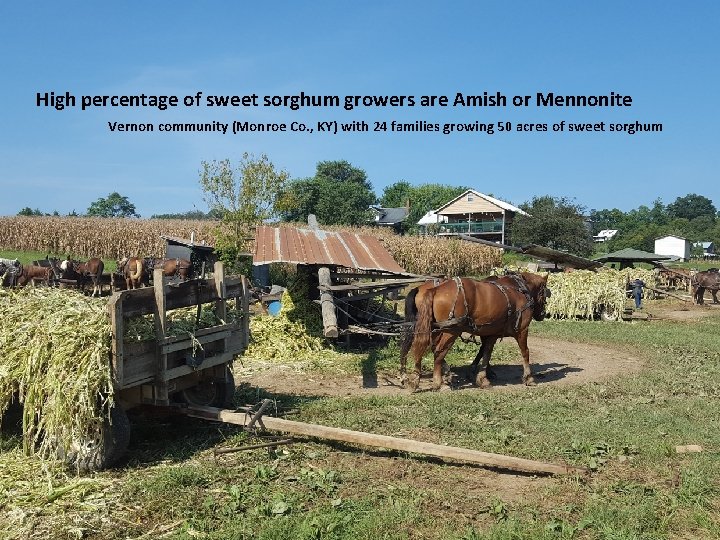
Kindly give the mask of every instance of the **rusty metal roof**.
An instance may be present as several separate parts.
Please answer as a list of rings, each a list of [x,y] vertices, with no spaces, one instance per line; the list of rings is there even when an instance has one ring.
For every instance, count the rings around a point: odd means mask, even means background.
[[[394,273],[405,273],[404,269],[400,267],[377,238],[367,235],[362,235],[345,232],[335,232],[287,227],[279,227],[259,226],[256,231],[253,265],[260,265],[280,262],[298,264],[340,266],[353,269],[384,271]]]

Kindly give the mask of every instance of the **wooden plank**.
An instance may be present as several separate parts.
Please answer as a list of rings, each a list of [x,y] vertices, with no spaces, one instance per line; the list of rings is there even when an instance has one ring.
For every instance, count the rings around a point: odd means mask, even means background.
[[[156,340],[165,338],[167,329],[166,308],[166,287],[162,268],[156,268],[153,273],[155,305],[154,320]],[[167,383],[164,377],[167,370],[167,353],[163,353],[161,344],[157,343],[157,359],[156,370],[157,394],[155,397],[158,405],[169,404],[169,399]]]
[[[118,296],[112,296],[108,304],[108,308],[111,320],[111,361],[113,372],[113,383],[115,387],[119,388],[123,386],[124,378],[124,319],[122,312],[122,297]]]
[[[184,365],[169,369],[166,369],[161,379],[166,382],[179,377],[203,370],[225,363],[233,361],[236,356],[242,352],[240,351],[227,351],[212,357],[206,358],[200,366],[196,369],[190,366]]]
[[[218,300],[213,280],[201,280],[198,296],[193,288],[181,288],[173,287],[166,291],[166,310],[169,310],[196,305],[198,298],[201,303],[209,303]],[[123,295],[123,313],[125,317],[151,314],[155,312],[154,299],[154,289],[148,287],[139,289],[123,291],[114,294]],[[226,298],[232,298],[240,297],[243,293],[242,280],[225,280]]]
[[[348,279],[403,279],[409,276],[402,275],[398,275],[390,273],[360,273],[350,272],[346,273],[340,272],[331,272],[331,278]]]
[[[320,285],[319,288],[322,292],[324,290],[331,291],[345,291],[369,289],[381,288],[390,286],[401,287],[411,284],[421,282],[432,278],[422,277],[418,277],[416,278],[403,279],[387,281],[381,281],[369,283],[363,282],[355,282],[347,284],[335,285]]]
[[[236,308],[241,311],[242,321],[243,350],[249,346],[250,332],[249,322],[250,316],[249,310],[250,290],[250,284],[245,275],[241,276],[241,284],[240,299],[239,306],[236,299]]]
[[[153,289],[155,304],[154,316],[155,332],[156,338],[163,339],[166,337],[166,329],[167,325],[166,316],[166,306],[165,287],[163,274],[163,270],[160,268],[156,268],[153,273],[154,284]]]
[[[221,320],[225,321],[227,317],[225,300],[227,296],[225,284],[224,265],[220,262],[216,262],[214,266],[214,275],[215,288],[218,298],[215,302],[215,308],[214,310],[217,317]]]
[[[237,322],[234,322],[196,330],[194,333],[195,337],[205,336],[206,335],[219,332],[239,330],[241,325]],[[166,345],[186,340],[188,339],[186,335],[180,336],[171,336],[158,341],[162,345]]]
[[[398,290],[404,286],[397,286],[395,287],[389,287],[384,289],[362,294],[349,296],[345,296],[337,299],[338,302],[347,303],[366,299],[371,298],[378,296],[383,295],[389,292]]]
[[[523,471],[532,473],[589,475],[588,469],[544,462],[467,449],[356,431],[340,428],[329,427],[272,417],[263,415],[262,421],[267,429],[330,440],[447,458],[476,463],[486,466]],[[184,414],[195,417],[221,421],[242,426],[246,426],[251,418],[245,413],[237,413],[229,410],[210,407],[192,407],[181,410]]]
[[[222,321],[227,321],[227,313],[225,279],[224,264],[219,261],[214,264],[213,274],[216,292],[219,298],[215,303],[214,310],[215,315]],[[226,351],[228,339],[226,339],[230,334],[228,333],[223,339],[222,349]]]
[[[163,354],[168,354],[186,349],[193,349],[193,341],[190,337],[185,339],[169,344],[160,346],[160,352]],[[215,341],[224,340],[231,336],[231,331],[226,331],[222,332],[217,332],[209,335],[199,336],[195,335],[195,341],[204,344],[210,343]]]
[[[324,329],[323,330],[324,337],[329,338],[337,338],[339,334],[338,330],[337,319],[333,297],[331,293],[326,291],[332,285],[329,268],[321,266],[318,270],[318,276],[321,292],[320,296],[322,316]]]

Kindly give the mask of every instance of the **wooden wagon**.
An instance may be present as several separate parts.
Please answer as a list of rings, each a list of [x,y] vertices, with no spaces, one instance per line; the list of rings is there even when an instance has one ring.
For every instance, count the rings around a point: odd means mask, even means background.
[[[213,278],[175,281],[163,277],[161,268],[155,271],[153,287],[118,292],[113,294],[108,303],[112,330],[111,363],[115,404],[109,412],[108,420],[99,432],[89,435],[89,440],[80,442],[86,449],[69,457],[82,470],[101,469],[110,466],[124,454],[129,442],[130,426],[125,411],[140,406],[166,406],[176,403],[198,406],[224,407],[231,402],[235,390],[233,376],[230,367],[234,359],[246,349],[249,339],[249,284],[244,276],[226,276],[222,263],[215,263]],[[212,304],[214,312],[221,324],[174,336],[168,333],[168,311],[196,306],[198,315],[203,304]],[[131,317],[153,315],[155,335],[153,340],[133,341],[125,338],[125,327]]]

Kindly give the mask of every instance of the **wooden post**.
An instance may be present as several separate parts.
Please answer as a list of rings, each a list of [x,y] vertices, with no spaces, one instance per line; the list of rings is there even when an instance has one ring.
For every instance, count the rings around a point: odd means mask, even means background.
[[[332,285],[329,268],[321,266],[318,270],[318,276],[320,288],[320,296],[323,324],[324,328],[323,333],[325,338],[337,338],[339,334],[335,307],[332,294],[329,289],[323,289]]]
[[[213,273],[216,291],[219,299],[215,304],[215,313],[217,317],[223,321],[226,321],[227,316],[226,307],[226,299],[227,293],[225,285],[225,280],[224,267],[223,263],[218,261],[214,265],[214,269]]]
[[[249,327],[250,317],[249,309],[250,289],[247,277],[243,275],[241,278],[242,289],[240,302],[240,306],[242,319],[243,341],[243,352],[249,345],[249,341],[250,331]]]
[[[561,465],[473,450],[368,433],[311,424],[267,416],[263,416],[262,421],[267,429],[330,440],[434,456],[472,462],[487,466],[535,473],[556,474],[574,474],[585,475],[590,472],[584,468]],[[247,426],[251,417],[245,412],[237,413],[233,411],[211,407],[192,407],[181,411],[189,416],[214,420],[243,426]]]
[[[156,405],[169,405],[168,387],[165,375],[167,368],[167,354],[163,353],[159,342],[166,337],[167,322],[166,319],[166,302],[164,277],[162,268],[156,268],[153,273],[155,304],[154,321],[157,346],[157,367],[155,385],[158,393],[154,396]]]
[[[124,320],[122,312],[122,294],[113,294],[109,302],[108,307],[111,319],[111,328],[112,334],[111,351],[112,357],[111,361],[114,374],[114,385],[120,389],[123,385],[123,375],[124,359],[123,355],[124,343]]]

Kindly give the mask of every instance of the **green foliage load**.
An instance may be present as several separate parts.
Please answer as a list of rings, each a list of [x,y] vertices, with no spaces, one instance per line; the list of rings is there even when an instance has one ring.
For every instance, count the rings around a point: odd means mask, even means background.
[[[548,275],[548,286],[553,294],[547,299],[546,310],[549,316],[553,318],[582,318],[591,319],[601,312],[603,308],[610,313],[621,314],[625,306],[626,296],[625,288],[626,278],[617,271],[611,270],[595,272],[587,270],[578,270],[570,272],[552,273]]]
[[[288,287],[283,293],[281,310],[277,316],[263,315],[254,317],[250,319],[251,342],[245,354],[247,358],[293,362],[299,362],[321,358],[331,359],[336,353],[332,345],[322,337],[323,326],[320,310],[310,299],[310,274],[299,272],[292,280]]]
[[[548,274],[547,285],[552,294],[545,304],[548,317],[556,319],[592,319],[604,310],[619,317],[622,313],[627,299],[626,291],[628,283],[636,279],[641,279],[648,287],[655,288],[657,284],[657,276],[653,271],[639,268],[627,268],[620,271],[608,268],[603,268],[596,272],[588,270],[574,270],[570,272],[557,272]],[[525,268],[510,267],[504,269],[496,268],[492,270],[492,275],[502,275],[505,270],[518,271],[525,271]],[[654,298],[654,292],[644,288],[645,298]]]
[[[640,278],[647,286],[655,288],[656,284],[656,275],[650,270],[628,268],[621,271],[610,269],[602,269],[596,272],[585,270],[577,270],[570,272],[551,273],[548,277],[548,286],[553,293],[547,301],[546,309],[548,314],[553,318],[580,318],[591,319],[601,312],[603,308],[608,312],[619,316],[624,309],[627,297],[626,292],[628,282]],[[645,297],[652,297],[652,291],[644,290]]]
[[[185,335],[192,337],[197,330],[232,322],[237,319],[237,312],[233,310],[228,310],[227,321],[220,320],[215,313],[211,305],[206,304],[202,306],[199,318],[197,316],[197,307],[189,307],[176,309],[166,312],[166,336],[181,336]],[[154,340],[156,336],[153,315],[143,315],[127,319],[124,328],[124,341],[138,342]]]
[[[91,431],[100,427],[113,400],[113,392],[109,356],[111,334],[105,301],[85,296],[77,292],[64,289],[26,287],[22,289],[0,289],[0,303],[3,307],[0,319],[0,412],[5,412],[16,398],[24,403],[23,429],[25,453],[48,457],[59,447],[68,449],[73,442],[85,439]]]

